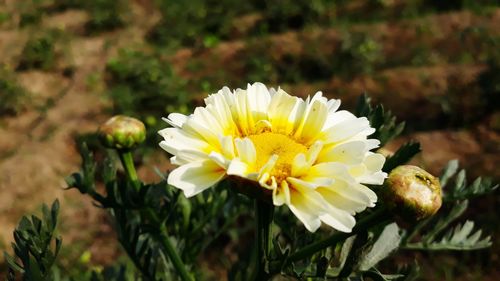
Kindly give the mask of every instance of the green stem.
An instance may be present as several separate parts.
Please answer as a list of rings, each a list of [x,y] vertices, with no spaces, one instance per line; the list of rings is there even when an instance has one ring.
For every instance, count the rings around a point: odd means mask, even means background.
[[[165,250],[173,265],[180,277],[182,281],[192,281],[194,280],[187,270],[183,262],[178,254],[169,237],[168,238],[168,233],[166,227],[162,224],[160,228],[160,240]]]
[[[268,274],[266,271],[266,262],[268,259],[271,247],[271,226],[273,218],[274,206],[271,204],[264,202],[260,200],[256,199],[255,202],[256,232],[256,242],[257,246],[256,249],[257,253],[256,257],[255,266],[256,266],[250,280],[267,280]]]
[[[184,264],[168,236],[168,232],[166,226],[160,220],[154,212],[153,210],[148,208],[146,211],[147,216],[156,224],[159,225],[159,232],[158,236],[161,243],[173,265],[180,277],[182,281],[191,281],[193,280],[192,276],[188,273]],[[137,192],[140,188],[140,184],[133,161],[132,153],[127,150],[118,150],[119,156],[128,178],[133,184],[133,185]]]
[[[351,236],[379,224],[386,223],[388,220],[386,209],[382,208],[360,220],[353,229],[351,233],[346,233],[338,232],[334,234],[329,237],[315,243],[309,245],[290,255],[287,260],[287,264],[304,259],[311,256],[315,253],[326,248],[346,239]]]
[[[140,186],[138,178],[133,160],[133,157],[131,151],[127,150],[118,150],[118,154],[120,158],[122,164],[125,170],[127,177],[130,181],[134,183],[134,187],[135,187],[137,191],[140,187]]]

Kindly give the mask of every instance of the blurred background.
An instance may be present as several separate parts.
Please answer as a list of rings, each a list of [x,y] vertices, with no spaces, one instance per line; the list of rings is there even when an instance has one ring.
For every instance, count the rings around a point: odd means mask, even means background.
[[[85,141],[94,149],[98,146],[94,133],[99,124],[114,114],[126,114],[141,118],[148,127],[148,141],[135,156],[142,178],[148,181],[159,181],[155,167],[164,172],[170,168],[166,153],[158,148],[157,129],[167,126],[159,119],[171,112],[190,112],[192,108],[203,103],[204,97],[226,85],[231,88],[244,87],[250,82],[259,81],[273,87],[280,86],[293,95],[305,97],[321,90],[327,97],[342,99],[344,109],[352,109],[358,96],[365,92],[408,123],[405,134],[385,147],[389,152],[411,138],[420,141],[424,151],[413,161],[437,175],[449,159],[459,159],[471,179],[484,174],[499,181],[500,139],[500,3],[495,0],[432,1],[428,0],[341,0],[337,1],[315,0],[240,1],[224,0],[0,0],[0,250],[9,250],[13,229],[23,214],[36,211],[43,202],[49,203],[58,197],[62,202],[62,216],[59,228],[65,243],[60,264],[63,269],[73,273],[110,264],[124,257],[105,214],[75,190],[64,191],[64,177],[79,169],[78,144]],[[417,258],[423,269],[422,280],[500,280],[500,220],[497,209],[500,199],[497,193],[475,200],[467,215],[493,236],[493,248],[474,252],[399,253],[394,263],[410,263]],[[215,248],[217,254],[209,253],[199,262],[217,280],[224,280],[229,261],[235,257],[238,239],[228,234]],[[0,278],[5,269],[2,256],[0,260]]]

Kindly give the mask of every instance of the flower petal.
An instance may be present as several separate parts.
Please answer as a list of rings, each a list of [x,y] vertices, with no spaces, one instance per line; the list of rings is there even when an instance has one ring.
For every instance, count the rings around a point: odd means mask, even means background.
[[[225,177],[225,170],[223,169],[217,164],[210,160],[202,161],[194,162],[180,166],[171,172],[168,177],[168,184],[183,190],[185,196],[190,197],[194,196],[217,183]]]
[[[335,208],[331,206],[332,211],[331,212],[320,215],[320,220],[325,223],[338,230],[343,232],[350,233],[356,222],[353,216],[349,213],[341,209]]]

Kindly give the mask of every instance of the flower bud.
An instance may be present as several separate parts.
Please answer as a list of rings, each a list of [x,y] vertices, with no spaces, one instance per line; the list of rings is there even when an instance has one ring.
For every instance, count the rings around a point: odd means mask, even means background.
[[[117,149],[130,149],[144,141],[146,136],[146,132],[144,124],[139,120],[131,117],[120,115],[118,115],[111,118],[102,125],[99,129],[99,137],[102,143],[107,147]]]
[[[409,220],[420,220],[434,215],[439,209],[442,203],[441,187],[438,179],[426,171],[416,166],[408,165],[403,165],[397,167],[390,172],[389,176],[384,185],[382,192],[382,197],[388,208],[397,212],[403,218]]]

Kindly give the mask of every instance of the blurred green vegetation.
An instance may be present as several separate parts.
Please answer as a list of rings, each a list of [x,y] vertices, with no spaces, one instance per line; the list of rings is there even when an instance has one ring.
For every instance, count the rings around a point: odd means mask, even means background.
[[[55,32],[52,32],[44,34],[40,36],[35,36],[30,38],[24,46],[18,66],[18,70],[36,69],[49,70],[54,68],[56,60],[55,47],[55,42],[57,37]]]
[[[178,105],[182,105],[188,103],[188,98],[184,89],[186,82],[181,78],[174,74],[168,62],[162,61],[157,57],[143,52],[126,49],[119,50],[118,56],[108,61],[106,67],[106,83],[108,87],[110,96],[114,103],[113,111],[128,115],[138,116],[144,118],[150,115],[155,116],[163,115],[172,111],[179,110]]]
[[[23,88],[17,81],[16,75],[7,65],[0,64],[0,117],[7,115],[16,115],[22,112],[29,104],[29,100],[30,95],[28,91]]]

